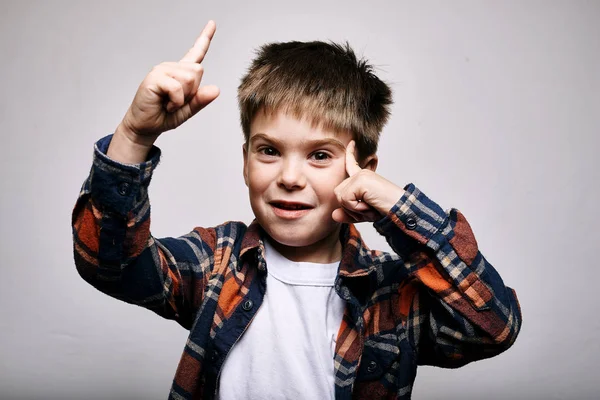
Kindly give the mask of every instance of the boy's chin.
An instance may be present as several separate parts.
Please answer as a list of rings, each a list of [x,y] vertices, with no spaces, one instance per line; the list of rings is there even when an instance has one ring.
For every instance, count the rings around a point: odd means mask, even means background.
[[[269,234],[270,239],[275,242],[279,245],[289,247],[300,248],[309,246],[314,244],[316,242],[308,238],[293,237]]]
[[[308,232],[299,232],[296,230],[283,230],[266,228],[265,230],[269,236],[271,240],[275,241],[277,244],[288,247],[300,248],[312,246],[321,242],[335,241],[339,235],[339,227],[341,224],[335,223],[331,228],[325,231],[317,232],[312,231]],[[331,236],[333,235],[337,236],[334,238]],[[316,232],[318,235],[314,236]]]

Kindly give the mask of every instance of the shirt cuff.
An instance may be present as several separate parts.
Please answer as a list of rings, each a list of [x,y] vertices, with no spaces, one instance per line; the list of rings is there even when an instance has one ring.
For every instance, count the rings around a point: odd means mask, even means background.
[[[113,135],[108,135],[95,143],[92,171],[89,178],[91,196],[94,203],[101,211],[117,213],[122,216],[126,216],[137,207],[144,203],[147,197],[147,188],[150,182],[152,174],[159,162],[161,153],[160,149],[153,145],[146,161],[138,164],[124,164],[110,158],[106,154]]]
[[[441,207],[430,199],[412,183],[404,187],[405,192],[384,218],[374,224],[375,229],[381,234],[388,237],[393,234],[394,230],[399,229],[407,236],[415,240],[419,243],[429,245],[432,240],[434,241],[439,233],[441,235],[445,227],[448,223],[448,216]],[[400,245],[399,241],[395,239],[393,247]],[[402,248],[412,247],[407,244]]]

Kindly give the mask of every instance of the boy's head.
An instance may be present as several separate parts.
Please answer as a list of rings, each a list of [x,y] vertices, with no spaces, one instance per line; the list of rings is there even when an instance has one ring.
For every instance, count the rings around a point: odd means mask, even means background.
[[[356,57],[350,47],[320,42],[289,42],[263,46],[240,85],[238,95],[245,141],[243,148],[244,158],[244,178],[249,190],[250,202],[257,221],[274,241],[273,245],[285,256],[296,261],[331,262],[339,258],[339,223],[333,220],[332,214],[340,205],[333,190],[347,177],[346,154],[349,141],[355,140],[357,150],[355,154],[362,168],[376,169],[377,162],[376,151],[380,132],[388,117],[391,100],[391,89],[373,74],[371,66]]]
[[[390,88],[373,73],[373,67],[364,60],[358,59],[348,44],[343,45],[318,41],[310,42],[273,43],[262,46],[238,88],[238,100],[241,117],[241,123],[246,143],[249,139],[252,121],[259,112],[272,113],[281,111],[292,116],[308,120],[313,124],[335,132],[350,132],[356,143],[359,160],[376,153],[380,133],[388,118],[392,97]]]

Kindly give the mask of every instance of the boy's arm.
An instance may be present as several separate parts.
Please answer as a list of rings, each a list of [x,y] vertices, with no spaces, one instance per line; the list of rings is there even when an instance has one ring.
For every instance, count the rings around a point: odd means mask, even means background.
[[[514,290],[505,286],[499,274],[480,252],[475,238],[468,222],[458,210],[454,209],[447,213],[410,183],[401,198],[391,209],[385,218],[375,223],[376,229],[385,236],[391,247],[402,257],[409,276],[401,287],[400,313],[406,317],[406,329],[409,341],[417,347],[418,363],[446,367],[458,367],[475,360],[491,357],[509,348],[515,341],[521,326],[521,310]]]
[[[109,158],[105,154],[113,136],[107,136],[96,143],[92,168],[89,176],[85,181],[73,212],[72,220],[75,264],[82,278],[99,290],[115,298],[147,308],[166,318],[177,320],[183,327],[190,328],[195,311],[199,305],[209,271],[214,260],[213,252],[216,241],[214,230],[198,228],[185,236],[178,238],[155,239],[150,233],[150,206],[148,196],[148,186],[154,169],[159,161],[160,151],[154,146],[147,161],[136,165],[125,165]]]
[[[402,189],[371,171],[361,170],[354,159],[353,146],[349,145],[347,157],[348,178],[336,190],[342,208],[334,211],[334,218],[351,222],[374,221],[376,229],[385,236],[391,246],[402,258],[409,276],[401,283],[400,313],[405,317],[408,340],[416,347],[419,363],[447,367],[458,367],[472,361],[493,356],[507,349],[514,343],[521,326],[521,312],[514,290],[505,286],[499,274],[480,252],[470,226],[462,214],[453,208],[448,214],[411,184]],[[385,218],[379,220],[372,215],[374,211]],[[391,202],[395,195],[399,202]]]
[[[190,327],[193,312],[200,303],[207,271],[213,260],[212,251],[216,242],[214,230],[196,229],[188,235],[177,239],[169,238],[157,240],[150,235],[150,209],[147,191],[152,174],[160,158],[160,152],[153,144],[160,134],[180,125],[217,97],[220,91],[215,86],[200,86],[203,60],[215,30],[215,23],[210,21],[187,54],[179,62],[160,64],[149,73],[140,86],[130,107],[114,135],[100,140],[96,145],[91,173],[85,182],[73,212],[72,220],[75,260],[78,271],[84,279],[100,290],[114,297],[149,308],[167,318],[173,318],[186,327]]]

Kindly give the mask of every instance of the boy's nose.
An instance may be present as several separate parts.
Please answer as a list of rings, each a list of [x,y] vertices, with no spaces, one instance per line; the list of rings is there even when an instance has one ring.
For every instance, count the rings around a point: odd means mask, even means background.
[[[287,159],[283,162],[278,178],[277,182],[279,186],[283,187],[288,190],[301,189],[306,185],[306,178],[302,170],[302,164],[300,161]]]

